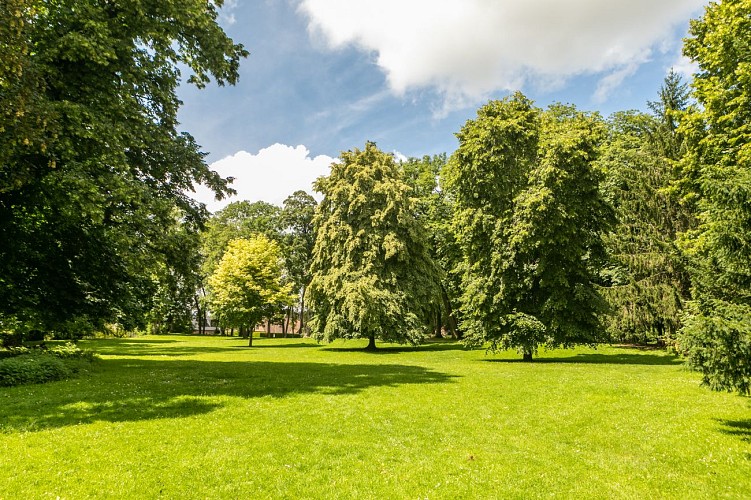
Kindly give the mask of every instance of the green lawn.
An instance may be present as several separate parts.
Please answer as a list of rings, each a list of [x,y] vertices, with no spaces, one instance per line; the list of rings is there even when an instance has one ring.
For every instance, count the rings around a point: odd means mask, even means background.
[[[320,346],[301,339],[258,339],[250,349],[242,339],[165,336],[81,342],[102,356],[89,372],[68,381],[0,389],[0,498],[312,498],[529,498],[534,497],[593,498],[748,498],[751,494],[751,407],[749,399],[700,388],[697,375],[686,371],[676,358],[661,352],[610,347],[545,352],[532,364],[518,362],[516,353],[493,356],[452,343],[433,343],[417,348],[389,346],[376,353],[360,352],[363,343],[351,342]]]

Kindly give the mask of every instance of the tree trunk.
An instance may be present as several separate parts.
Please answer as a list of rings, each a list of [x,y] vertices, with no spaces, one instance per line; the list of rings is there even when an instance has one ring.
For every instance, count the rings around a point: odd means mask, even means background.
[[[253,343],[253,339],[254,327],[250,327],[249,330],[248,340],[249,339],[248,347],[252,347]]]
[[[439,339],[443,339],[442,330],[442,311],[439,305],[436,309],[436,315],[435,320],[436,320],[434,332],[435,338]]]
[[[291,305],[287,310],[287,313],[284,321],[285,323],[283,327],[283,338],[286,338],[289,331],[290,322],[292,315],[292,313],[293,309]]]
[[[304,322],[304,302],[306,290],[306,287],[303,286],[301,294],[300,305],[299,323],[298,330],[298,334],[302,335],[303,328]]]
[[[266,321],[266,334],[267,338],[270,338],[271,336],[271,320],[269,317]]]
[[[533,358],[533,354],[531,350],[524,350],[523,355],[523,361],[526,362],[532,362]]]
[[[442,299],[446,313],[446,321],[449,332],[453,338],[458,339],[463,338],[459,331],[458,333],[457,326],[457,322],[455,317],[453,311],[447,292],[443,284],[441,282],[441,293]]]
[[[369,338],[369,342],[365,349],[367,351],[375,351],[377,348],[375,342],[375,337],[376,336],[372,335]]]

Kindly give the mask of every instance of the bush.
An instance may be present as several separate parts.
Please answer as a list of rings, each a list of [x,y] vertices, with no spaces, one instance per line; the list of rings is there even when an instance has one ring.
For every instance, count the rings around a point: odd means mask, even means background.
[[[6,349],[0,349],[0,360],[13,357],[19,356],[23,354],[27,354],[31,352],[29,348],[22,346],[17,347],[9,347]]]
[[[78,346],[70,342],[66,342],[65,344],[51,347],[46,351],[60,359],[82,359],[88,361],[94,361],[95,355],[90,351],[81,350]]]
[[[84,363],[89,363],[95,359],[95,355],[88,351],[83,351],[70,342],[66,344],[52,347],[48,349],[38,348],[31,349],[23,348],[8,349],[2,353],[5,358],[0,355],[0,386],[13,386],[34,383],[41,383],[65,379],[80,371]],[[7,357],[8,352],[13,357]]]
[[[32,353],[1,360],[0,361],[0,386],[12,386],[31,383],[40,383],[63,379],[68,377],[72,374],[72,370],[60,359],[52,355],[41,353]]]

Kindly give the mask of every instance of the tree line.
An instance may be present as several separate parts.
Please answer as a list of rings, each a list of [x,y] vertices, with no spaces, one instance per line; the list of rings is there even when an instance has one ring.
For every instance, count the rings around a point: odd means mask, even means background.
[[[209,184],[220,198],[232,191],[226,180],[209,171],[193,138],[177,132],[175,91],[181,64],[193,71],[190,80],[202,87],[213,77],[220,83],[236,83],[238,63],[248,53],[217,27],[215,5],[190,1],[181,7],[125,2],[11,0],[3,5],[5,39],[0,70],[2,121],[0,128],[0,227],[5,240],[0,252],[0,328],[7,336],[45,330],[65,337],[111,324],[160,332],[187,329],[195,316],[200,328],[209,310],[223,327],[247,334],[262,320],[307,329],[318,339],[367,338],[372,349],[379,340],[417,343],[426,336],[446,334],[492,350],[513,348],[529,361],[539,348],[617,342],[656,343],[680,351],[710,387],[749,393],[751,378],[751,134],[750,0],[712,2],[690,28],[683,52],[700,67],[689,86],[671,71],[646,112],[620,111],[607,118],[558,103],[541,110],[521,93],[487,103],[457,132],[458,146],[453,153],[399,161],[372,143],[344,152],[313,188],[323,196],[320,204],[306,192],[295,192],[279,207],[264,203],[236,202],[212,216],[186,194],[197,183]]]

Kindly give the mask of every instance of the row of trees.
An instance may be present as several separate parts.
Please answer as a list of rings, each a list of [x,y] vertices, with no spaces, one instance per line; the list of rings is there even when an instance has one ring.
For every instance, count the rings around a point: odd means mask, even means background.
[[[700,66],[691,91],[672,73],[648,113],[622,112],[607,119],[560,104],[541,110],[521,94],[486,104],[457,134],[459,145],[455,153],[399,162],[370,143],[346,153],[314,187],[324,196],[319,206],[307,193],[297,192],[280,207],[259,203],[236,202],[212,217],[186,194],[198,183],[209,185],[220,198],[231,191],[226,180],[209,170],[194,139],[177,131],[177,85],[182,67],[193,71],[189,80],[202,87],[213,76],[220,84],[236,82],[239,60],[248,53],[224,34],[215,21],[221,2],[185,1],[178,7],[157,2],[77,0],[9,0],[1,6],[3,18],[0,75],[0,223],[0,331],[20,332],[38,329],[64,334],[111,323],[127,328],[150,326],[154,332],[187,328],[194,310],[201,324],[209,307],[224,325],[248,331],[261,319],[289,324],[291,317],[311,313],[310,329],[319,338],[360,337],[411,342],[442,331],[494,349],[516,348],[529,360],[540,345],[561,346],[612,339],[670,344],[683,352],[712,388],[751,390],[751,246],[749,114],[751,110],[750,0],[729,0],[709,5],[703,18],[692,23],[684,52]]]

